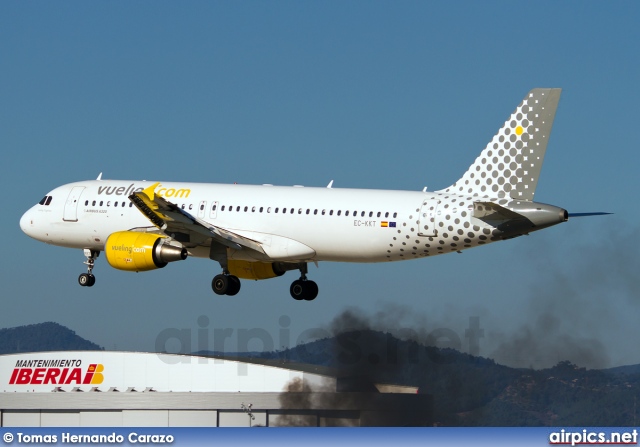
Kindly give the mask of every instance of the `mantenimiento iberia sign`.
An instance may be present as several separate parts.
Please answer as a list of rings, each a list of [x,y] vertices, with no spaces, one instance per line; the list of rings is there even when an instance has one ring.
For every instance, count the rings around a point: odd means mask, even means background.
[[[76,359],[34,359],[24,360],[17,360],[9,381],[9,385],[44,385],[48,384],[57,385],[68,385],[72,384],[83,385],[97,385],[102,383],[104,379],[103,372],[104,368],[103,364],[94,363],[90,364],[84,369],[82,365],[82,360]]]

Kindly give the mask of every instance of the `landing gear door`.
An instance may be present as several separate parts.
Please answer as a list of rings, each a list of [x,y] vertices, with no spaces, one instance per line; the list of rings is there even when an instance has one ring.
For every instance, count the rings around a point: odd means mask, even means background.
[[[85,188],[84,186],[74,186],[68,196],[67,200],[64,207],[63,216],[64,221],[74,222],[78,222],[77,214],[77,210],[80,196]]]
[[[421,205],[419,217],[419,228],[418,235],[424,237],[436,237],[438,232],[437,227],[439,219],[438,218],[438,206],[441,201],[434,199],[425,199]]]

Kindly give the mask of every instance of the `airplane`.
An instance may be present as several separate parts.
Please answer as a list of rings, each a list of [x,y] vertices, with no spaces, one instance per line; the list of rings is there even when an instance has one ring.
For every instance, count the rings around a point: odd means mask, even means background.
[[[450,186],[433,192],[333,188],[333,181],[326,187],[220,184],[116,180],[103,180],[101,172],[97,179],[72,183],[55,188],[21,217],[20,228],[30,237],[48,244],[84,250],[88,272],[80,274],[78,281],[81,286],[92,287],[95,283],[94,268],[96,259],[103,251],[109,265],[117,269],[137,272],[157,269],[189,257],[207,258],[219,262],[222,271],[211,280],[214,294],[233,296],[240,291],[240,279],[261,280],[278,277],[289,271],[298,270],[301,276],[290,284],[290,295],[297,300],[314,300],[318,294],[318,285],[308,278],[308,264],[326,261],[370,263],[418,259],[456,252],[524,235],[565,222],[572,216],[598,215],[607,213],[578,213],[571,215],[563,208],[533,201],[561,91],[557,88],[538,88],[530,91],[461,178]]]

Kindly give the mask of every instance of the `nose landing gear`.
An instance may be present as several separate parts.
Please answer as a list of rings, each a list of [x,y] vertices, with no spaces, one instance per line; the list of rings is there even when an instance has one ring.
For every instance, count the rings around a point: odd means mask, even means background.
[[[92,287],[95,283],[95,277],[92,272],[95,262],[95,258],[98,257],[100,252],[98,251],[88,249],[84,249],[84,253],[87,259],[84,263],[87,267],[88,272],[80,274],[78,278],[78,282],[81,286],[85,287]]]

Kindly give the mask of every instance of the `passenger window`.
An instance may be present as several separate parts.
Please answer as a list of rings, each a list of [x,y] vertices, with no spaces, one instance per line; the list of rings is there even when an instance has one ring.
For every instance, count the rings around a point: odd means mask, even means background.
[[[245,206],[244,208],[244,212],[247,212],[248,210],[248,206]]]
[[[333,210],[330,210],[329,215],[333,215]]]
[[[114,202],[114,207],[117,207],[118,206],[118,202],[116,202],[118,201]]]
[[[294,214],[294,210],[292,207],[290,210],[290,214]]]
[[[102,207],[104,202],[102,201],[100,201],[100,205],[99,203],[100,207]]]
[[[307,209],[306,212],[307,216],[310,212],[310,209]]]
[[[381,217],[381,212],[378,212],[377,215],[378,218]]]
[[[361,217],[364,217],[365,215],[365,211],[362,211],[361,213]]]
[[[261,208],[259,210],[261,214],[263,211],[263,207],[259,207]]]
[[[193,204],[190,204],[189,206],[189,210],[192,210],[193,208]]]
[[[302,214],[302,208],[299,208],[298,213],[298,214]]]
[[[349,210],[345,211],[345,216],[349,216],[349,211],[347,211]]]
[[[271,211],[271,207],[268,207],[267,209],[267,213],[270,213]]]
[[[252,208],[252,212],[255,212],[256,211],[256,207],[254,205]]]
[[[318,210],[316,208],[314,211],[314,215],[317,215],[318,214]]]
[[[240,212],[241,207],[239,206],[237,206],[236,209],[237,212]]]
[[[389,217],[389,212],[386,212],[385,214],[385,218]]]
[[[106,206],[109,207],[110,205],[110,201],[107,201],[107,202]]]
[[[133,202],[130,202],[129,205],[130,208],[133,207]]]
[[[338,216],[342,215],[341,214],[341,210],[338,210],[337,213]]]
[[[92,201],[92,206],[95,206],[96,205],[96,201],[94,201],[96,200]]]
[[[224,204],[221,208],[221,211],[224,211],[225,210],[225,206]]]
[[[200,209],[202,212],[204,209],[204,204],[201,204]]]
[[[212,207],[212,211],[215,211],[217,207],[217,204],[214,204]]]
[[[88,206],[89,201],[87,199],[85,202],[85,206]]]
[[[393,217],[396,218],[397,216],[397,212],[394,212]]]
[[[373,211],[369,212],[369,217],[373,217],[373,212],[371,212]]]
[[[274,211],[276,213],[278,213],[279,209],[277,206]]]

